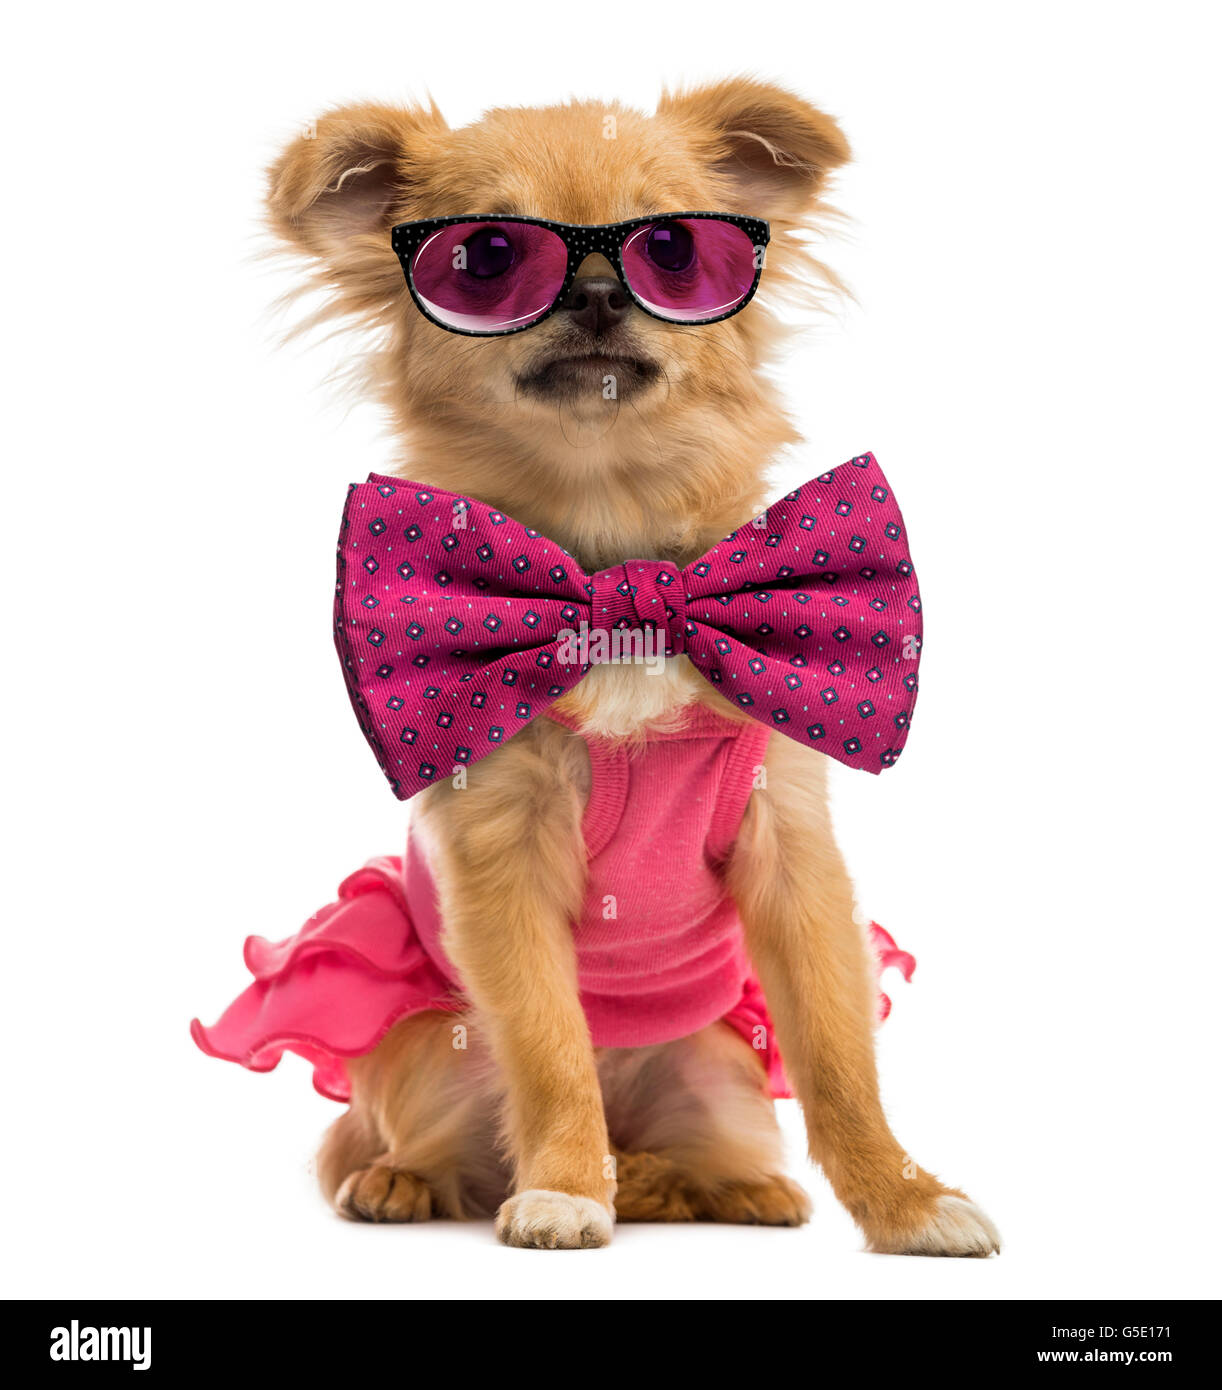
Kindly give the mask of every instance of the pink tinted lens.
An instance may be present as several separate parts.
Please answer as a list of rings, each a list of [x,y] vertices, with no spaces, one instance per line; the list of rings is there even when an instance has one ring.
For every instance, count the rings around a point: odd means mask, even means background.
[[[705,320],[728,314],[747,298],[756,280],[756,248],[747,233],[736,225],[714,219],[683,219],[650,223],[631,232],[622,246],[623,266],[628,285],[644,307],[666,319],[682,322]]]
[[[494,332],[529,325],[549,310],[563,283],[567,266],[567,251],[560,237],[545,228],[523,223],[484,221],[457,224],[437,229],[429,235],[414,256],[411,269],[412,285],[427,311],[441,323],[470,332]]]

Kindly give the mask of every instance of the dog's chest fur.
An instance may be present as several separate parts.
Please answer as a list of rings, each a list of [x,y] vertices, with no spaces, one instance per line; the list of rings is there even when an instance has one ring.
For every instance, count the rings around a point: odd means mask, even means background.
[[[576,688],[556,703],[555,710],[577,724],[583,736],[632,741],[641,738],[651,730],[667,731],[681,720],[684,709],[695,702],[705,703],[729,720],[740,720],[743,716],[709,687],[685,657],[669,657],[659,669],[639,663],[595,664]]]

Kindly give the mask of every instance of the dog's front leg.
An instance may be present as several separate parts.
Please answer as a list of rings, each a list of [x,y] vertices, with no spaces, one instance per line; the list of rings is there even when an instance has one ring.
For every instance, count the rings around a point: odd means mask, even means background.
[[[539,721],[471,772],[469,787],[429,792],[425,815],[439,874],[446,951],[459,970],[481,1026],[485,1028],[505,1086],[504,1126],[515,1175],[515,1190],[498,1212],[496,1232],[509,1245],[546,1248],[579,1248],[605,1245],[612,1235],[614,1184],[603,1105],[588,1028],[579,998],[572,925],[579,912],[585,881],[585,856],[581,830],[581,745],[553,723]]]
[[[873,1043],[877,986],[865,935],[853,919],[853,889],[829,825],[823,759],[778,735],[770,741],[764,784],[753,792],[730,866],[731,884],[744,924],[748,946],[768,1000],[786,1070],[802,1104],[811,1153],[876,1252],[984,1256],[1000,1248],[997,1233],[986,1214],[913,1163],[890,1131],[880,1103]]]

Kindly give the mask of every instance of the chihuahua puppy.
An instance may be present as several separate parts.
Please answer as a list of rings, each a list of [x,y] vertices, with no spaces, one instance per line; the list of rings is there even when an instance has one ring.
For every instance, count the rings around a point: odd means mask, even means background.
[[[810,259],[801,234],[820,216],[826,179],[850,154],[836,121],[789,92],[750,80],[731,80],[664,97],[653,115],[596,103],[492,111],[467,128],[450,130],[436,108],[358,105],[331,111],[287,148],[271,170],[268,203],[274,232],[308,258],[330,298],[321,316],[345,315],[376,334],[365,380],[395,422],[404,477],[480,499],[564,546],[590,573],[641,556],[686,565],[763,507],[768,466],[797,437],[763,371],[782,335],[768,306],[833,279]],[[461,790],[444,780],[417,797],[410,833],[436,879],[444,952],[462,978],[464,1047],[454,1046],[456,1013],[426,1009],[398,1022],[369,1054],[347,1060],[351,1105],[329,1132],[317,1163],[324,1193],[351,1219],[405,1221],[496,1212],[496,1233],[515,1247],[601,1247],[616,1220],[804,1223],[810,1211],[805,1192],[783,1172],[779,1133],[761,1059],[741,1034],[719,1022],[654,1046],[595,1048],[585,1014],[574,938],[590,866],[583,828],[594,744],[635,756],[654,734],[704,706],[730,727],[741,715],[679,656],[660,673],[639,663],[596,664],[577,688],[474,768]],[[875,969],[828,816],[825,757],[775,734],[719,870],[766,998],[788,1077],[803,1107],[811,1152],[875,1252],[980,1256],[1000,1249],[993,1223],[962,1194],[916,1166],[886,1124],[875,1074]],[[692,327],[643,313],[601,253],[588,255],[558,309],[528,330],[490,338],[448,333],[414,305],[389,239],[397,223],[468,214],[534,217],[586,227],[693,208],[767,219],[773,233],[758,297],[736,316]]]

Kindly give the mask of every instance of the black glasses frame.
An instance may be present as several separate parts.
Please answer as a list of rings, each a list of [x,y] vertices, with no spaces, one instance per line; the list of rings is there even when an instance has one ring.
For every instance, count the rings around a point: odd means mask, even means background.
[[[507,336],[537,326],[557,310],[575,280],[579,266],[591,254],[602,254],[612,265],[622,285],[636,306],[649,316],[667,322],[690,326],[709,324],[728,319],[746,307],[758,289],[764,262],[763,252],[771,238],[768,221],[736,214],[713,212],[679,212],[640,217],[619,222],[593,225],[569,224],[529,216],[476,214],[441,217],[401,223],[391,229],[391,244],[400,261],[412,299],[426,319],[447,331],[467,336]],[[477,330],[454,327],[431,314],[416,289],[412,275],[412,261],[426,238],[439,228],[473,222],[534,225],[550,230],[562,240],[569,256],[564,279],[553,303],[538,317],[525,324],[490,330]],[[659,313],[645,305],[632,289],[623,268],[621,249],[629,234],[640,227],[656,223],[683,220],[718,220],[741,228],[750,238],[756,250],[754,280],[746,296],[729,311],[704,319],[675,319]]]

